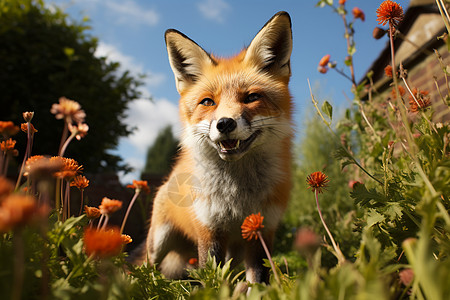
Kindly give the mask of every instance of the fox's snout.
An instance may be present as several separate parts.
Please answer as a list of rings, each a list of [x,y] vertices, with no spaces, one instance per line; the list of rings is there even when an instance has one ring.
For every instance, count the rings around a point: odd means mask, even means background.
[[[232,118],[222,118],[217,121],[216,127],[219,132],[223,134],[228,134],[232,132],[236,129],[237,125],[237,122]]]

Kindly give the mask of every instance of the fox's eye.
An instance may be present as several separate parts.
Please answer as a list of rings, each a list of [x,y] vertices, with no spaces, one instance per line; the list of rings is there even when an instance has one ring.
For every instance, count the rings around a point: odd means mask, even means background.
[[[200,103],[201,105],[208,106],[214,106],[215,104],[214,100],[213,100],[210,98],[204,98]]]
[[[262,97],[260,94],[256,93],[252,93],[250,94],[245,98],[244,103],[250,103],[255,101]]]

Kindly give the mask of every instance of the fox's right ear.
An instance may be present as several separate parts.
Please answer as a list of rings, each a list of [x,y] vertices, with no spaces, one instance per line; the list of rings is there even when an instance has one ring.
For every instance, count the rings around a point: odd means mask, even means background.
[[[186,87],[196,81],[201,74],[204,67],[209,64],[215,65],[216,63],[206,51],[204,50],[197,44],[179,31],[172,29],[168,29],[165,34],[165,38],[168,54],[170,64],[175,76],[177,90],[181,94]]]

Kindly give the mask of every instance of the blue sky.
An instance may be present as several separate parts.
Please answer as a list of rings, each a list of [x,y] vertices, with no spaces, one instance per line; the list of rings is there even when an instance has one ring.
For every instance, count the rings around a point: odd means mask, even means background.
[[[137,171],[122,178],[124,182],[138,179],[139,169],[144,165],[146,150],[152,143],[159,130],[169,124],[173,124],[176,135],[180,132],[177,108],[178,96],[174,83],[173,75],[168,62],[164,39],[165,29],[174,28],[182,32],[195,41],[207,51],[222,56],[229,56],[237,53],[248,44],[268,19],[277,12],[283,10],[290,13],[292,21],[294,47],[291,59],[292,68],[291,89],[296,107],[295,121],[299,125],[297,131],[301,132],[302,119],[311,109],[307,78],[315,88],[320,101],[327,100],[334,104],[335,110],[341,110],[350,105],[344,94],[351,96],[349,81],[333,71],[321,75],[317,70],[318,61],[326,54],[330,54],[332,60],[338,62],[338,68],[343,66],[346,50],[342,20],[330,7],[315,7],[317,0],[274,0],[270,1],[260,0],[194,0],[190,1],[176,0],[155,1],[145,0],[49,0],[48,4],[54,3],[77,21],[89,17],[90,33],[100,39],[96,55],[107,56],[135,74],[141,73],[146,74],[145,85],[142,89],[144,97],[135,101],[130,105],[126,122],[131,126],[136,126],[137,130],[128,138],[121,140],[118,152]],[[351,10],[356,6],[365,12],[365,22],[355,20],[355,38],[357,51],[354,56],[356,78],[360,79],[386,44],[388,39],[374,40],[372,36],[372,29],[377,26],[376,11],[382,0],[347,0],[346,7],[349,12],[348,20],[353,21]],[[398,3],[406,10],[409,0],[399,0]]]

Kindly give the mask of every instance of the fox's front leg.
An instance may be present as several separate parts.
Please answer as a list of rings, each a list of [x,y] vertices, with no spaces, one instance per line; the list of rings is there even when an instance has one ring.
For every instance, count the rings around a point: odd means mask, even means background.
[[[257,282],[260,283],[262,282],[269,283],[269,268],[263,266],[263,259],[267,259],[266,253],[262,245],[260,240],[245,241],[245,257],[246,277],[247,281],[253,283]],[[270,252],[271,252],[273,243],[274,235],[274,231],[263,233],[264,240]]]
[[[198,241],[198,245],[199,267],[205,267],[208,256],[208,252],[212,257],[215,257],[217,263],[221,262],[223,266],[225,258],[226,248],[226,238],[224,234],[220,232],[216,231],[216,232],[205,229],[201,231]]]

